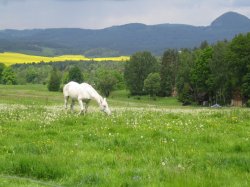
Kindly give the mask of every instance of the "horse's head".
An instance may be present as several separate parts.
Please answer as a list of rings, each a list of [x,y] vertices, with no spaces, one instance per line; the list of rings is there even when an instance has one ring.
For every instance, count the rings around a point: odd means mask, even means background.
[[[110,108],[109,110],[108,104],[106,100],[106,98],[105,98],[101,101],[100,108],[101,106],[101,111],[102,111],[107,114],[110,115],[111,113]]]

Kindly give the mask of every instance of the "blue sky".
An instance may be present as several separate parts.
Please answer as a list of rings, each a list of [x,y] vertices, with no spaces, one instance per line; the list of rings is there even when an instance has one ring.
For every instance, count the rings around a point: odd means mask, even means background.
[[[0,29],[22,29],[45,28],[79,28],[98,29],[108,27],[115,25],[120,25],[128,23],[143,23],[148,25],[166,23],[180,23],[201,26],[208,26],[215,18],[228,11],[234,11],[244,15],[250,18],[250,0],[0,0]]]

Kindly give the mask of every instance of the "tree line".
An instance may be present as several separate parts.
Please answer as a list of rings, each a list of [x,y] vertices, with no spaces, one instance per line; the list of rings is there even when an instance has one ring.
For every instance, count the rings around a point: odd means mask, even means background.
[[[248,105],[248,100],[250,97],[250,33],[246,34],[247,35],[240,34],[234,37],[232,41],[220,41],[210,46],[206,41],[202,42],[199,48],[191,49],[183,49],[179,51],[173,49],[169,49],[165,51],[161,59],[157,61],[157,59],[148,52],[138,52],[131,56],[131,60],[125,64],[125,68],[124,75],[127,86],[132,95],[139,95],[150,94],[152,97],[159,96],[165,97],[166,96],[178,95],[178,99],[185,105],[192,104],[211,105],[215,104],[230,105],[233,99],[237,99]]]
[[[229,105],[233,99],[237,99],[248,105],[248,101],[250,97],[250,33],[244,35],[240,34],[236,36],[230,41],[220,41],[214,44],[210,45],[205,41],[201,43],[200,47],[192,49],[183,49],[179,50],[173,49],[167,49],[161,57],[155,57],[148,51],[134,53],[128,61],[124,63],[118,62],[68,62],[29,64],[22,65],[18,64],[10,67],[6,67],[0,63],[0,82],[4,84],[25,84],[30,83],[47,84],[50,90],[60,90],[63,84],[70,80],[74,80],[78,82],[88,82],[93,85],[98,89],[107,97],[113,89],[128,89],[131,95],[150,95],[153,99],[157,96],[162,97],[177,96],[180,101],[185,105],[191,104],[212,105],[216,103],[223,105]]]
[[[70,81],[83,82],[87,82],[93,85],[96,89],[100,90],[107,98],[109,96],[110,92],[116,89],[125,89],[125,84],[123,76],[124,66],[124,62],[115,62],[109,61],[103,62],[85,61],[79,62],[68,61],[64,62],[41,63],[23,64],[18,64],[7,67],[2,63],[0,63],[0,83],[12,85],[13,84],[42,84],[47,85],[49,91],[61,91],[64,84]]]

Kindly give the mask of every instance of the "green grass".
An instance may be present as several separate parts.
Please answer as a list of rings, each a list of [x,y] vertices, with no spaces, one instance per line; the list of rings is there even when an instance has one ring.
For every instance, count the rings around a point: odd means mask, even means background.
[[[0,83],[0,93],[1,103],[14,104],[20,104],[39,105],[43,105],[56,104],[54,103],[60,104],[62,100],[62,92],[61,94],[57,92],[49,92],[47,91],[47,87],[43,85],[35,85],[31,84],[29,85],[14,85],[16,86],[9,85],[1,85]]]
[[[63,110],[63,100],[62,93],[47,92],[45,87],[40,85],[12,86],[4,86],[0,85],[0,186],[112,186],[217,186],[250,186],[250,113],[248,108],[227,108],[217,109],[193,107],[183,107],[174,99],[165,98],[154,101],[146,97],[140,99],[128,98],[125,91],[114,93],[108,101],[113,114],[109,117],[99,112],[96,103],[91,104],[88,115],[80,116],[75,113],[68,112]]]
[[[174,97],[167,97],[163,98],[161,97],[157,97],[153,99],[151,97],[147,96],[130,96],[128,90],[120,90],[112,92],[109,98],[111,101],[111,103],[117,106],[121,105],[122,106],[128,105],[129,106],[146,107],[155,107],[159,108],[163,107],[174,108],[179,108],[181,107],[181,103]],[[114,99],[114,103],[113,101]]]

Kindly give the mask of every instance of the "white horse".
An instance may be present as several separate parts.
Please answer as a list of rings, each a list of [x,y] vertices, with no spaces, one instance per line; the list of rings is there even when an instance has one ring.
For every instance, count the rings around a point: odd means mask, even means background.
[[[88,104],[90,100],[94,100],[99,104],[101,111],[102,111],[109,115],[111,114],[111,112],[108,106],[106,99],[99,95],[97,91],[90,85],[86,83],[79,84],[79,83],[71,81],[64,86],[63,91],[65,102],[65,109],[67,109],[67,106],[69,98],[70,97],[72,101],[71,106],[71,110],[73,110],[74,104],[76,100],[78,100],[80,107],[80,115],[81,113],[85,113],[87,112]]]

